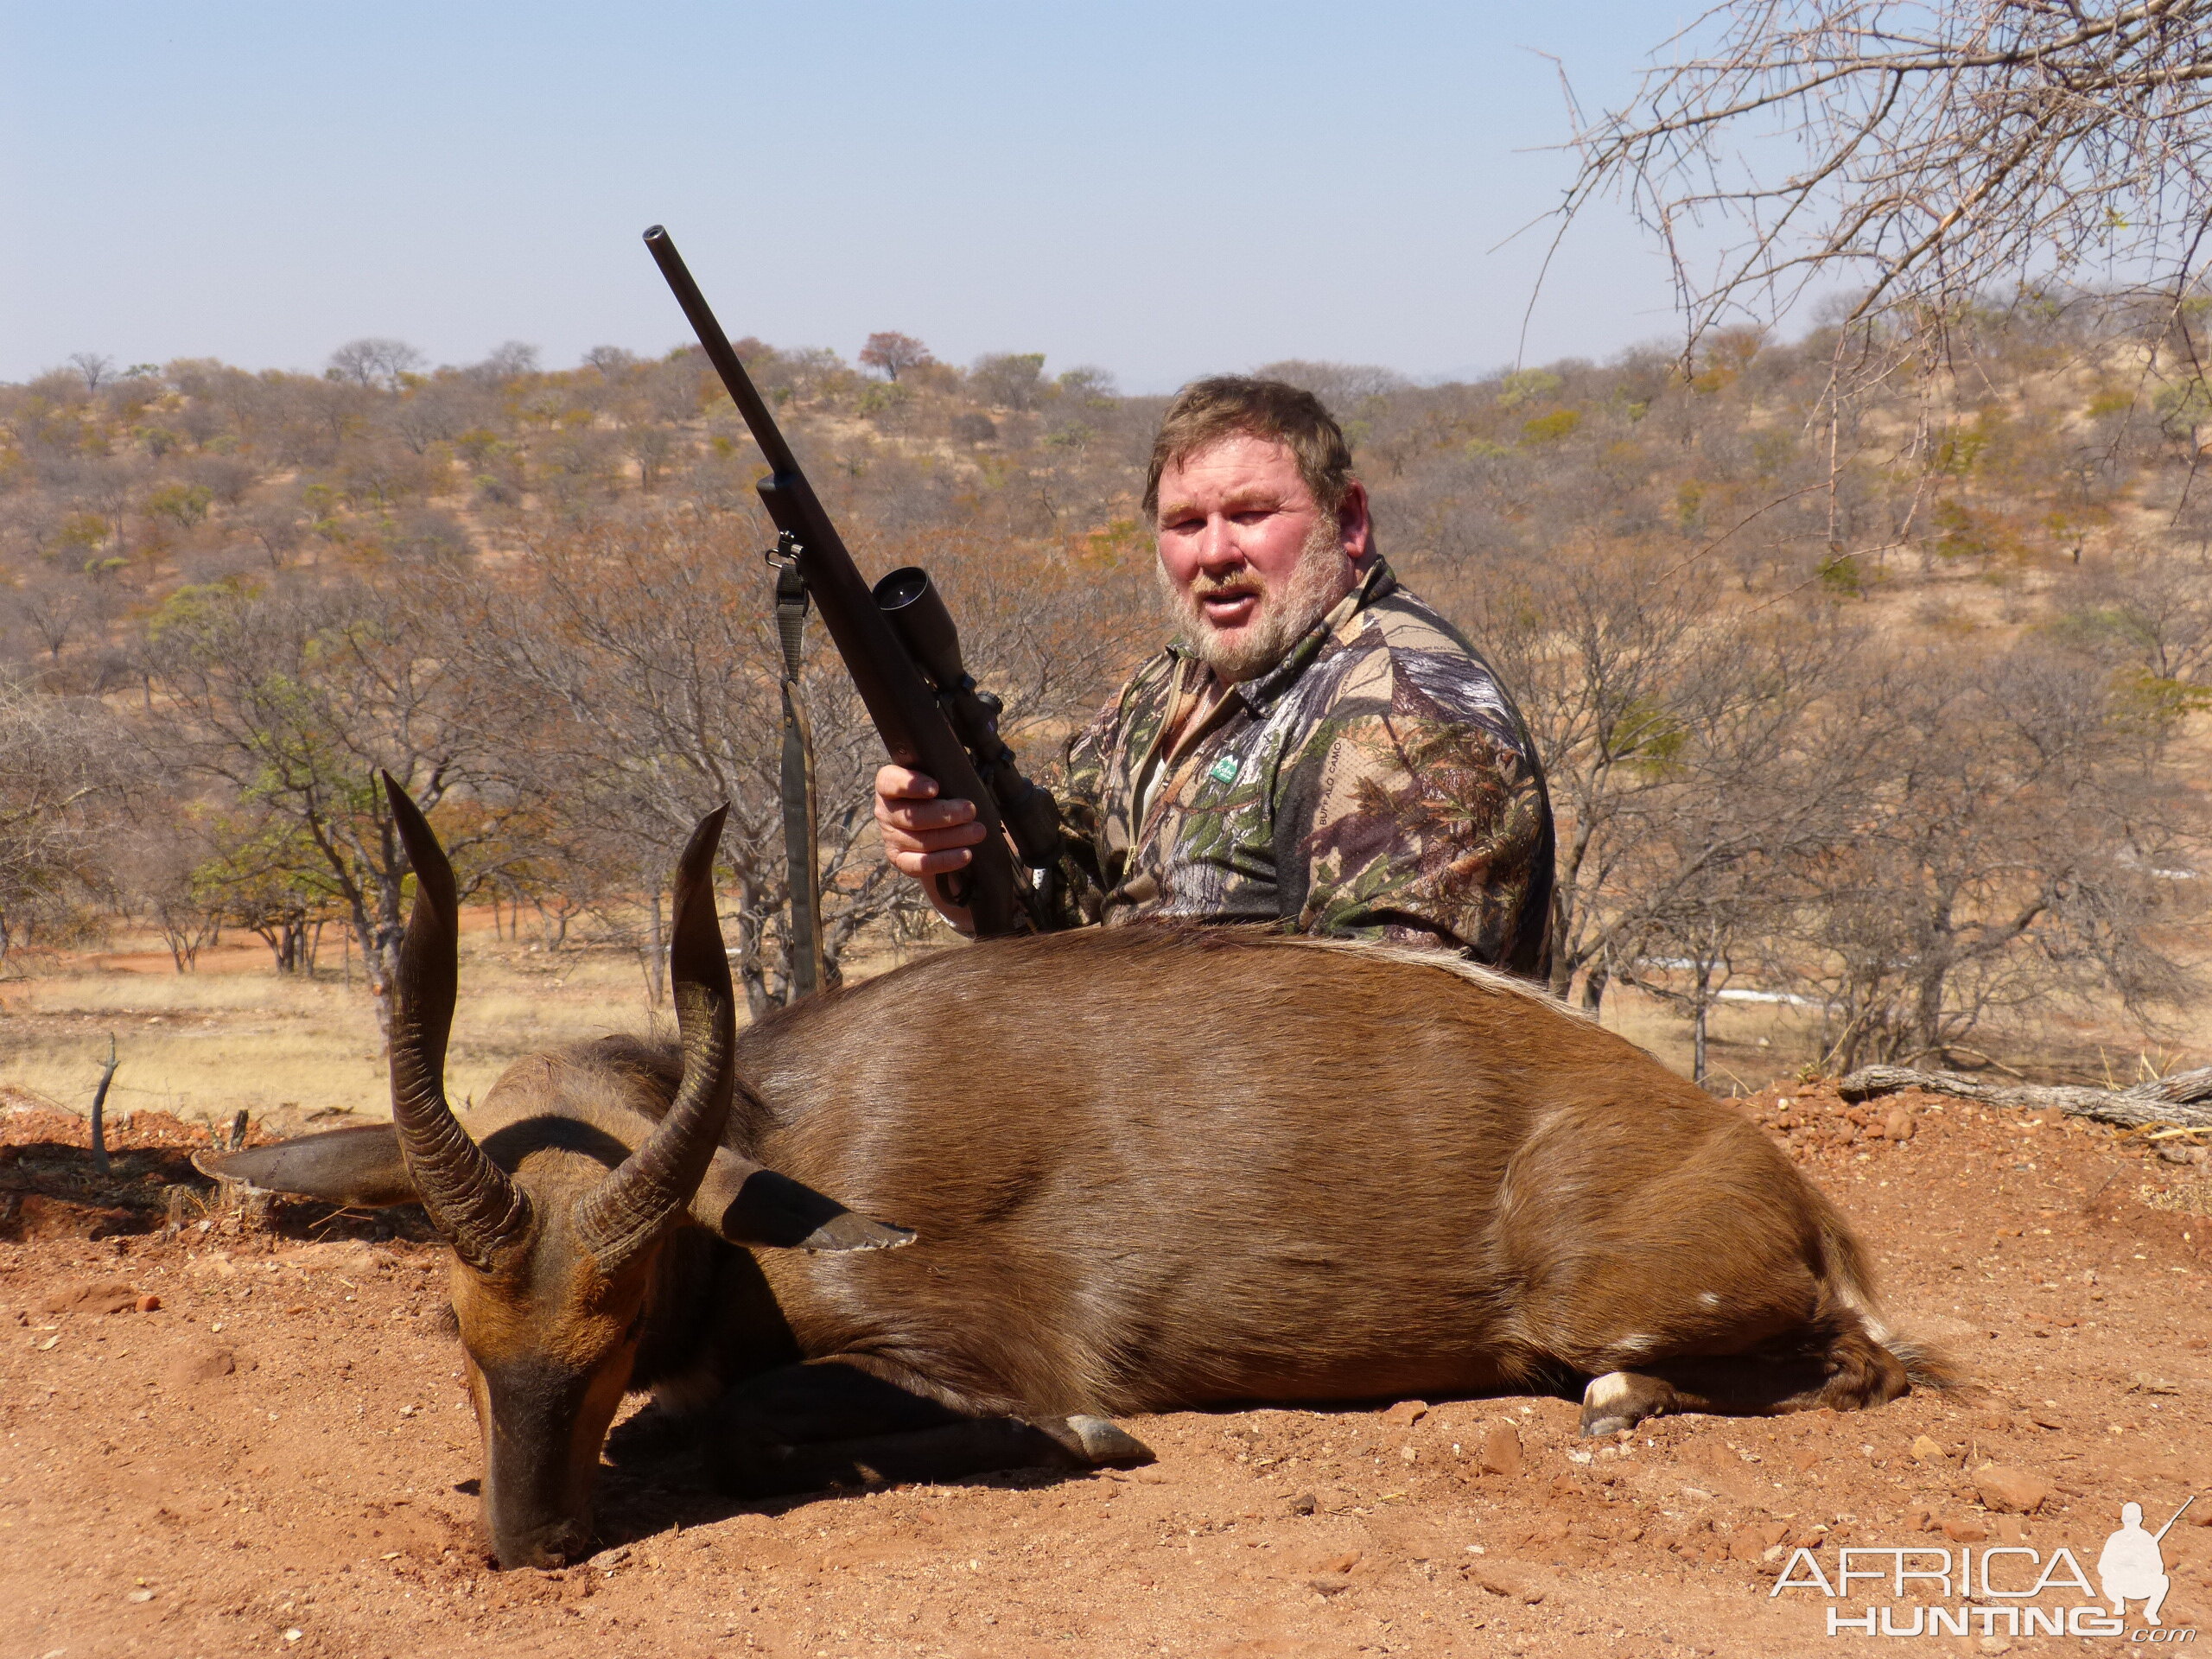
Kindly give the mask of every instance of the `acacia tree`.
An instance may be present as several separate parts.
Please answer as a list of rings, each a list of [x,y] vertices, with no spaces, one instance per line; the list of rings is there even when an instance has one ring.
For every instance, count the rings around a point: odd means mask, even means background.
[[[0,969],[29,922],[63,920],[83,895],[103,883],[102,827],[97,807],[127,782],[121,743],[111,716],[97,702],[38,694],[0,678]]]
[[[197,909],[219,922],[253,932],[270,949],[274,969],[280,976],[314,972],[318,942],[325,925],[347,921],[342,898],[315,841],[297,822],[251,802],[239,811],[216,815],[206,825],[203,857],[188,870],[182,914],[188,918]]]
[[[1639,925],[1620,956],[1617,978],[1675,1009],[1692,1027],[1692,1080],[1703,1084],[1710,1075],[1710,1018],[1740,969],[1758,969],[1763,988],[1792,977],[1770,946],[1788,912],[1789,886],[1788,868],[1765,855],[1763,849],[1747,856],[1698,865],[1671,880],[1663,876],[1652,901],[1637,908]],[[1687,845],[1667,836],[1646,849],[1662,867],[1693,865],[1697,849],[1694,837]],[[1789,994],[1762,988],[1750,994],[1783,998]]]
[[[92,608],[86,583],[75,577],[55,578],[42,571],[46,580],[31,584],[10,596],[10,609],[47,652],[50,667],[60,664],[63,651],[77,635],[89,626]]]
[[[1794,918],[1800,982],[1827,1008],[1832,1052],[1845,1070],[1869,1059],[1907,1063],[1947,1054],[1990,1017],[2106,993],[2139,1018],[2193,990],[2193,976],[2161,941],[2190,919],[2190,887],[2173,879],[2190,861],[2185,805],[2155,763],[2173,730],[2171,711],[2132,700],[2101,664],[2030,640],[1991,656],[1891,653],[1840,695],[1847,717],[1881,732],[1885,765],[1855,808],[1847,833],[1804,865]]]
[[[128,830],[120,836],[114,861],[116,893],[123,907],[151,925],[161,936],[180,975],[194,969],[200,950],[219,940],[225,913],[225,896],[197,878],[215,849],[206,822],[191,804],[160,791],[131,803]]]
[[[297,843],[335,899],[357,939],[380,1020],[386,1025],[404,924],[403,891],[409,868],[377,774],[388,770],[428,811],[450,801],[441,835],[461,865],[515,809],[501,755],[484,747],[480,727],[468,717],[474,693],[449,652],[440,651],[439,620],[454,617],[458,584],[383,570],[375,579],[263,589],[237,581],[179,591],[151,617],[143,645],[149,675],[170,701],[166,740],[175,765],[218,782]]]
[[[1018,411],[1033,410],[1046,391],[1041,376],[1046,353],[989,353],[978,358],[971,368],[969,384],[980,398],[989,404]]]
[[[2139,549],[2129,562],[2101,570],[2068,615],[2066,632],[2133,676],[2138,694],[2171,705],[2177,713],[2193,708],[2212,707],[2212,550],[2201,548],[2191,553],[2147,557]]]
[[[550,803],[543,831],[562,862],[621,871],[616,892],[646,896],[645,963],[657,987],[662,944],[659,897],[670,867],[698,816],[726,800],[732,808],[720,859],[738,976],[756,1015],[789,994],[775,650],[768,582],[749,547],[766,538],[766,529],[678,510],[638,523],[605,524],[539,538],[468,636],[485,690],[474,715],[486,741],[514,748],[517,723],[539,722],[530,759]],[[862,926],[916,904],[910,887],[862,849],[871,838],[874,736],[833,656],[817,648],[804,683],[815,715],[825,956],[831,968]]]
[[[898,381],[901,372],[936,362],[927,346],[913,337],[898,332],[879,332],[869,334],[857,359],[863,366],[880,370],[888,380]]]
[[[116,366],[112,359],[100,353],[80,352],[71,355],[67,361],[82,376],[87,393],[97,394],[103,385],[113,379]]]
[[[1559,822],[1553,989],[1564,997],[1580,975],[1585,1005],[1596,1009],[1611,977],[1637,963],[1659,919],[1694,903],[1711,923],[1713,887],[1746,862],[1789,859],[1832,833],[1834,801],[1853,776],[1849,744],[1821,741],[1814,721],[1823,683],[1855,647],[1855,639],[1820,611],[1761,625],[1719,608],[1710,574],[1611,548],[1602,556],[1564,550],[1553,561],[1485,573],[1459,596],[1462,613],[1519,699],[1546,769]]]
[[[330,357],[328,372],[332,378],[345,380],[365,388],[380,387],[397,391],[405,375],[423,366],[426,360],[418,350],[404,341],[385,337],[366,337],[350,341],[334,351]]]
[[[1691,1024],[1693,1078],[1707,1079],[1710,1016],[1739,970],[1750,970],[1758,995],[1789,998],[1804,978],[1802,961],[1779,945],[1806,891],[1801,872],[1823,859],[1852,830],[1853,808],[1889,764],[1883,727],[1834,695],[1870,648],[1866,637],[1828,613],[1728,625],[1705,642],[1713,655],[1693,664],[1665,696],[1681,738],[1675,754],[1647,757],[1643,769],[1661,783],[1636,805],[1633,831],[1616,848],[1610,888],[1600,895],[1612,932],[1600,969],[1671,1006]]]

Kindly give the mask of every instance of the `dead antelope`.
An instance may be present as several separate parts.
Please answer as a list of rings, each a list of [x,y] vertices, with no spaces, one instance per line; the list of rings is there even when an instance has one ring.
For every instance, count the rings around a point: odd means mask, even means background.
[[[615,1441],[696,1444],[721,1482],[744,1494],[1147,1457],[1108,1416],[1238,1402],[1310,1402],[1551,1389],[1584,1379],[1583,1430],[1601,1434],[1668,1410],[1758,1413],[1886,1402],[1933,1368],[1879,1324],[1861,1250],[1834,1210],[1750,1123],[1630,1045],[1519,984],[1445,957],[1239,931],[1131,927],[995,942],[932,957],[734,1031],[733,995],[709,879],[721,814],[696,831],[677,874],[672,957],[681,1048],[610,1038],[517,1063],[462,1127],[441,1084],[456,980],[456,890],[428,825],[392,791],[420,889],[402,957],[391,1053],[394,1122],[211,1160],[214,1173],[295,1193],[367,1205],[419,1198],[452,1246],[451,1292],[486,1452],[488,1530],[502,1565],[560,1563],[590,1549],[589,1495],[607,1427],[626,1389],[658,1398]]]

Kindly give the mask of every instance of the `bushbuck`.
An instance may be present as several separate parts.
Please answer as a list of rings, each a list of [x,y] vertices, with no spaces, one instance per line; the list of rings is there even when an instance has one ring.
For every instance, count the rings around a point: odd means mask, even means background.
[[[421,1202],[451,1248],[450,1291],[485,1449],[487,1531],[500,1564],[562,1564],[590,1551],[589,1497],[608,1427],[626,1390],[656,1391],[610,1450],[695,1446],[724,1487],[749,1496],[1039,1465],[1077,1468],[1150,1457],[1111,1416],[1243,1402],[1318,1402],[1584,1387],[1582,1429],[1605,1434],[1667,1410],[1755,1413],[1884,1403],[1936,1368],[1878,1322],[1862,1251],[1837,1213],[1753,1125],[1633,1046],[1529,988],[1448,957],[1236,930],[1132,926],[999,941],[938,955],[773,1014],[739,1034],[709,877],[722,815],[702,823],[678,868],[671,958],[679,1043],[611,1039],[553,1050],[511,1066],[463,1127],[441,1082],[457,979],[456,887],[428,824],[390,787],[419,887],[399,963],[391,1050],[393,1122],[209,1160],[210,1173],[335,1202]]]

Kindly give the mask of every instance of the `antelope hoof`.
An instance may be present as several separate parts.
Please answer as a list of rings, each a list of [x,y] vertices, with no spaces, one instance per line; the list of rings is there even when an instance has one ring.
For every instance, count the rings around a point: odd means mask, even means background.
[[[1632,1428],[1649,1417],[1663,1414],[1675,1403],[1674,1389],[1657,1378],[1618,1370],[1593,1378],[1586,1389],[1579,1431],[1584,1437],[1600,1437]]]
[[[1087,1464],[1095,1467],[1130,1467],[1151,1464],[1156,1459],[1149,1447],[1109,1420],[1088,1414],[1073,1414],[1046,1427],[1052,1438],[1078,1452]]]

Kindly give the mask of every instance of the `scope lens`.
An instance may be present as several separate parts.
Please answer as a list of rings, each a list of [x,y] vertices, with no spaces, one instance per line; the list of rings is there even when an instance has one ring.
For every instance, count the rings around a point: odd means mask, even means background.
[[[926,572],[919,567],[904,567],[892,572],[879,582],[874,591],[879,607],[885,611],[901,609],[919,600],[929,588],[930,580]]]

